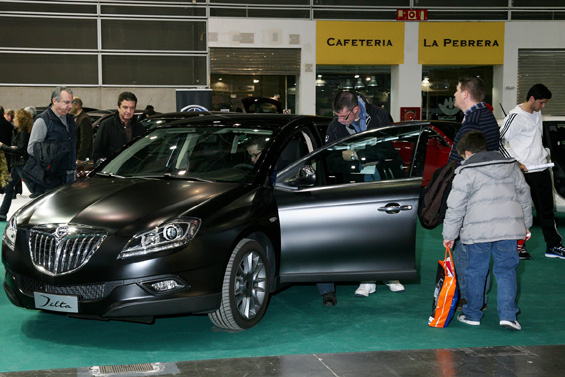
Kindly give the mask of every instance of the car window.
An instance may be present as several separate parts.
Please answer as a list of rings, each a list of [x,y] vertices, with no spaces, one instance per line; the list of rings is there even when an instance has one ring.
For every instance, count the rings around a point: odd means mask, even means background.
[[[250,142],[262,138],[263,148],[268,148],[271,142],[271,131],[257,129],[233,127],[195,127],[193,128],[169,128],[157,129],[137,141],[123,151],[102,168],[99,174],[126,177],[157,178],[198,179],[231,182],[251,182],[258,168],[250,162],[247,148]]]
[[[411,166],[420,135],[420,126],[402,126],[385,128],[380,130],[361,133],[325,147],[280,177],[282,185],[290,188],[304,186],[326,186],[401,179],[419,175]],[[355,152],[356,159],[350,159],[352,151]],[[311,180],[315,176],[315,183]]]

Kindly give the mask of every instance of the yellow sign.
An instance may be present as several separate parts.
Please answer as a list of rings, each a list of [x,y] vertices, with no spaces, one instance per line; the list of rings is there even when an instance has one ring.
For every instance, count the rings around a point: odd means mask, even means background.
[[[344,21],[316,21],[316,63],[322,65],[380,65],[403,64],[404,60],[404,51],[405,25],[401,22],[366,22]]]
[[[419,23],[419,64],[428,65],[432,64],[437,65],[496,65],[503,64],[504,58],[504,38],[505,26],[503,22],[433,22],[433,23]]]

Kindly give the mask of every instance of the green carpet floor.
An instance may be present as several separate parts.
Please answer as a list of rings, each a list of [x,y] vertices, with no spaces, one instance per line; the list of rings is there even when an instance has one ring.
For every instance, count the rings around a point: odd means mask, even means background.
[[[474,347],[512,345],[540,345],[561,344],[565,342],[565,309],[565,302],[562,298],[565,287],[565,260],[544,258],[544,240],[538,227],[532,227],[532,238],[527,247],[535,259],[521,262],[519,268],[519,293],[518,304],[523,312],[518,316],[524,330],[518,333],[499,327],[496,309],[496,286],[494,280],[489,296],[489,305],[480,327],[468,326],[454,320],[446,329],[429,328],[426,323],[430,312],[437,260],[443,257],[441,228],[431,231],[418,228],[417,249],[417,262],[420,273],[419,281],[405,282],[406,292],[393,294],[385,285],[379,285],[376,293],[367,298],[354,297],[355,285],[337,285],[338,305],[332,308],[323,307],[315,285],[292,286],[274,295],[264,318],[254,329],[235,333],[220,331],[213,327],[206,316],[191,316],[159,319],[152,325],[117,322],[103,322],[73,319],[65,316],[28,311],[11,305],[4,293],[0,293],[0,372],[84,367],[100,365],[114,365],[206,359],[298,354],[355,352],[389,350]],[[565,216],[559,216],[561,234],[565,234]]]

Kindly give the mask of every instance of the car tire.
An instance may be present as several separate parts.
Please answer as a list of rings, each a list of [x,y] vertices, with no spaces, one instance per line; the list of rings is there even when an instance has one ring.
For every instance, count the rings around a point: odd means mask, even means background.
[[[268,258],[262,246],[256,241],[249,239],[242,239],[234,249],[227,266],[223,282],[220,308],[214,312],[208,315],[213,324],[218,327],[230,330],[241,330],[248,329],[256,325],[262,318],[268,305],[271,281]]]

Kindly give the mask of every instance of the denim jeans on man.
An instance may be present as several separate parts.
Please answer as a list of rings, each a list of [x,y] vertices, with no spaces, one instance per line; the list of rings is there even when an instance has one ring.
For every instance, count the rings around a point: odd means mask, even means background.
[[[497,282],[497,308],[500,320],[515,321],[519,310],[516,302],[517,286],[516,269],[519,264],[519,256],[517,252],[517,240],[505,240],[501,241],[471,244],[465,245],[468,261],[465,271],[466,303],[463,308],[463,312],[466,318],[473,321],[480,321],[483,315],[481,309],[483,305],[485,281],[489,270],[491,256],[494,262],[492,270]]]

